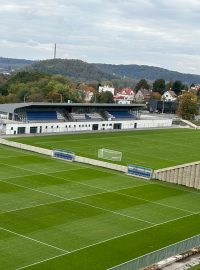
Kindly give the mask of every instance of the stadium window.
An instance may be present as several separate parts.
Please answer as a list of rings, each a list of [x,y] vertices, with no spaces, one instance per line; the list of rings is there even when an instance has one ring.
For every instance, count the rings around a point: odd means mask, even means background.
[[[13,127],[11,127],[11,130],[13,130]]]
[[[109,126],[112,126],[112,124],[109,124]]]
[[[81,127],[81,125],[78,126]]]
[[[71,125],[69,125],[69,128],[71,128]]]
[[[84,125],[81,126],[84,127]]]
[[[48,127],[49,126],[44,127],[47,129]]]
[[[76,128],[76,125],[74,125],[74,128]]]
[[[50,127],[53,128],[53,126]]]
[[[102,126],[105,126],[105,124],[102,124]]]
[[[67,125],[64,127],[67,128]]]
[[[58,128],[59,128],[58,124],[57,127]]]

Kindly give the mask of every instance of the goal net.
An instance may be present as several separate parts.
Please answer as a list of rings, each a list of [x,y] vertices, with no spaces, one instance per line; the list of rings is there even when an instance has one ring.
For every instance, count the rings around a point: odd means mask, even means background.
[[[121,161],[122,157],[122,152],[112,150],[103,148],[102,149],[98,149],[98,158],[110,160],[115,161]]]

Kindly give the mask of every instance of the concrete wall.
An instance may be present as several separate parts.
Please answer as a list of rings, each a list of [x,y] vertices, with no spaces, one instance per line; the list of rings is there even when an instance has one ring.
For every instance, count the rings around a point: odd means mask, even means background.
[[[156,170],[154,172],[153,178],[159,180],[177,184],[186,186],[194,188],[200,189],[200,161],[192,163],[190,163],[172,167]]]
[[[133,120],[121,121],[123,120],[115,121],[98,121],[92,122],[94,121],[74,122],[60,122],[48,123],[50,122],[42,123],[8,123],[1,127],[0,125],[0,128],[2,128],[5,134],[10,135],[18,134],[18,128],[23,127],[25,128],[25,134],[30,134],[30,128],[33,127],[37,127],[37,132],[35,133],[51,133],[68,132],[91,131],[92,131],[94,123],[98,125],[98,130],[113,130],[114,124],[119,123],[121,124],[121,129],[147,128],[172,127],[172,120],[170,119],[149,119],[147,120]]]
[[[75,156],[75,161],[78,162],[92,165],[96,166],[110,169],[120,171],[126,173],[127,171],[127,166],[124,166],[107,162],[96,160],[79,156]],[[51,150],[46,149],[38,147],[28,145],[16,142],[10,141],[0,138],[0,144],[1,144],[12,147],[18,148],[20,149],[29,151],[39,153],[44,155],[53,156],[53,151]]]
[[[38,147],[28,145],[24,144],[11,141],[8,141],[4,139],[0,138],[0,144],[6,145],[12,147],[18,148],[20,149],[29,151],[38,153],[50,156],[52,156],[52,150],[50,150]]]
[[[84,163],[100,167],[102,167],[114,170],[120,171],[126,173],[127,171],[127,166],[117,165],[119,164],[114,164],[107,162],[96,160],[88,158],[77,156],[75,156],[75,161],[77,162]]]

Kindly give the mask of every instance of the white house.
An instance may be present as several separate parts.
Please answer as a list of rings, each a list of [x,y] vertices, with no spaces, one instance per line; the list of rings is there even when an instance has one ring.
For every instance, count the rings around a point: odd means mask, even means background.
[[[99,86],[99,93],[106,92],[107,91],[111,92],[114,97],[115,88],[113,87],[111,87],[107,85],[103,86]]]
[[[168,101],[176,101],[177,100],[177,96],[174,91],[168,90],[170,91],[167,91],[162,95],[161,100]]]
[[[90,91],[85,91],[85,102],[90,102],[93,96],[94,96],[94,92]]]
[[[135,93],[133,89],[129,88],[123,88],[122,90],[117,93],[118,94],[114,96],[114,99],[116,103],[121,104],[129,104],[133,102],[135,97]]]
[[[135,97],[135,101],[138,102],[148,102],[150,99],[150,94],[149,90],[145,89],[141,89],[136,93]]]

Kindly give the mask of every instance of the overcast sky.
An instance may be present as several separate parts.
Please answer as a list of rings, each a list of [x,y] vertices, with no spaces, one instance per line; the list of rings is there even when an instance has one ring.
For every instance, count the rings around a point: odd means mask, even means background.
[[[48,59],[53,58],[53,51],[54,43],[57,42],[57,57],[62,58],[79,59],[90,62],[121,64],[141,64],[157,66],[179,71],[184,72],[200,74],[200,0],[37,0],[0,0],[0,56],[7,57],[31,59]]]

